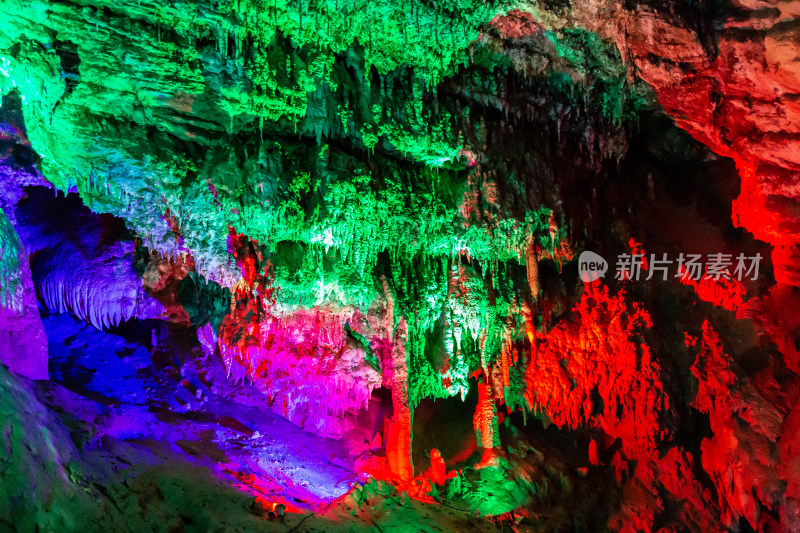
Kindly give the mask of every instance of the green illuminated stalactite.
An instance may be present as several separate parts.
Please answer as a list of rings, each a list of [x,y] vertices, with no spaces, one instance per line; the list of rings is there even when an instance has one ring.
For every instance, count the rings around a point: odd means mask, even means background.
[[[85,27],[107,28],[116,23],[102,8],[73,12],[70,6],[39,1],[23,6],[36,22],[58,26],[60,39],[75,43],[80,59],[78,86],[66,97],[57,54],[49,53],[31,41],[16,53],[4,55],[4,92],[16,86],[25,96],[30,139],[43,157],[46,176],[63,190],[75,182],[92,208],[121,215],[155,248],[165,252],[173,245],[160,217],[142,212],[142,204],[162,204],[176,212],[179,205],[194,204],[180,218],[196,216],[196,220],[179,220],[187,250],[192,252],[204,273],[225,280],[224,241],[208,239],[209,234],[223,235],[229,224],[245,229],[263,243],[277,220],[284,220],[280,200],[253,204],[235,190],[219,199],[222,209],[217,209],[204,185],[214,172],[195,162],[197,171],[186,173],[187,161],[181,156],[143,155],[134,141],[148,128],[212,147],[221,143],[207,132],[240,134],[257,122],[259,139],[269,129],[290,127],[319,141],[322,137],[348,136],[348,126],[330,128],[331,118],[347,109],[362,109],[351,116],[365,149],[375,151],[379,138],[385,137],[391,145],[423,164],[440,164],[453,158],[462,141],[449,111],[435,111],[423,103],[423,89],[433,89],[436,82],[468,59],[467,44],[475,39],[478,27],[502,9],[498,6],[458,6],[459,21],[456,25],[424,5],[407,14],[391,3],[348,3],[344,10],[330,2],[304,7],[282,2],[223,3],[213,15],[187,2],[156,9],[154,3],[114,3],[112,12],[129,18],[128,28],[134,40],[113,32],[86,32]],[[50,46],[48,34],[24,25],[26,20],[9,15],[20,3],[11,1],[3,6],[9,13],[0,38],[0,48],[9,47],[21,34]],[[609,54],[558,52],[564,57],[600,70],[609,70]],[[551,37],[566,50],[600,47],[598,41],[566,34]],[[387,94],[388,77],[401,76],[409,94]],[[368,35],[366,58],[355,57],[350,45]],[[377,101],[371,95],[370,67],[374,65],[380,77]],[[119,65],[105,50],[127,49],[127,65]],[[416,24],[411,32],[404,24],[383,24],[397,16],[413,18]],[[205,34],[216,38],[214,48],[201,47]],[[382,21],[382,32],[364,32],[375,25],[371,18]],[[203,129],[191,125],[201,113]],[[156,85],[146,83],[147,76],[158,76]],[[264,204],[278,211],[274,214],[264,214]],[[347,105],[328,106],[331,97]],[[181,186],[196,178],[198,188]],[[190,116],[176,120],[175,109]],[[344,75],[343,68],[354,70],[356,76]],[[97,115],[101,120],[87,121],[84,117]],[[104,142],[116,133],[117,143]],[[136,202],[144,194],[150,196],[146,202]]]
[[[218,2],[209,10],[201,2],[103,1],[81,8],[72,3],[10,0],[0,5],[0,93],[16,90],[23,96],[26,127],[46,178],[63,191],[74,186],[92,210],[117,214],[155,252],[192,255],[199,274],[231,288],[240,275],[227,253],[230,226],[256,242],[274,267],[275,305],[279,312],[316,307],[356,307],[365,313],[385,295],[392,310],[380,336],[393,342],[390,370],[395,418],[387,447],[391,469],[405,480],[414,476],[410,458],[413,410],[423,399],[467,395],[470,374],[481,373],[476,427],[484,450],[493,448],[498,434],[496,400],[512,410],[525,404],[525,355],[518,348],[535,336],[541,286],[539,262],[562,260],[557,251],[567,232],[554,223],[555,187],[519,174],[529,161],[498,149],[496,121],[485,119],[491,113],[503,114],[505,125],[548,125],[561,145],[568,142],[573,116],[595,111],[600,124],[577,122],[579,131],[613,135],[640,102],[614,47],[581,30],[550,32],[555,65],[525,87],[545,104],[511,102],[510,82],[530,70],[502,40],[488,41],[488,22],[508,7],[480,0],[448,4],[441,14],[426,2],[328,0],[300,4],[283,0]],[[208,290],[206,300],[184,298],[193,321],[219,323],[225,292]],[[77,84],[69,89],[55,36],[78,50]],[[599,148],[587,135],[574,142],[591,156],[617,156],[616,148]],[[541,157],[538,145],[508,148]],[[507,197],[527,200],[509,207]],[[496,387],[492,372],[501,373]]]

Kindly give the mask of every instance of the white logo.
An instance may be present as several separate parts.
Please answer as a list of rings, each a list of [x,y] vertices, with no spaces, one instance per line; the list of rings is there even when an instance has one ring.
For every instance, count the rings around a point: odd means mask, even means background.
[[[582,281],[589,283],[601,278],[603,278],[608,270],[608,263],[602,256],[590,251],[585,251],[580,254],[578,266],[579,270],[579,275]]]

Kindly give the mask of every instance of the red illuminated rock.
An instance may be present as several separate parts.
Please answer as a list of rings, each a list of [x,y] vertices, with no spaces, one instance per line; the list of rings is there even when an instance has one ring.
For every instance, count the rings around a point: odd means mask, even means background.
[[[613,295],[599,282],[586,284],[582,298],[574,310],[575,320],[561,322],[550,331],[536,334],[536,345],[526,372],[527,389],[525,395],[529,409],[542,409],[556,424],[574,428],[584,424],[598,427],[614,438],[620,438],[625,452],[633,456],[652,450],[664,435],[659,416],[670,404],[660,382],[660,366],[651,356],[650,348],[637,340],[638,332],[651,326],[649,313],[635,302],[628,302],[624,292]]]
[[[796,215],[800,202],[800,87],[800,35],[791,20],[798,15],[793,3],[774,0],[759,2],[738,2],[742,10],[703,14],[699,4],[685,12],[667,6],[651,7],[640,3],[631,8],[621,2],[603,2],[584,0],[574,4],[569,18],[582,26],[594,30],[616,43],[622,55],[630,61],[631,71],[653,87],[660,103],[680,127],[719,154],[735,159],[741,179],[741,193],[734,203],[733,220],[759,238],[776,246],[792,246],[800,243],[800,218]],[[797,285],[800,281],[796,274],[800,263],[780,253],[773,256],[778,280]]]
[[[765,401],[749,381],[736,376],[734,361],[725,351],[719,336],[707,320],[704,324],[699,352],[692,370],[699,383],[694,406],[709,416],[713,437],[704,439],[701,445],[703,469],[711,476],[717,490],[723,523],[732,526],[743,516],[755,529],[762,521],[763,509],[777,509],[784,497],[780,481],[775,474],[778,458],[775,442],[784,418],[775,406]]]

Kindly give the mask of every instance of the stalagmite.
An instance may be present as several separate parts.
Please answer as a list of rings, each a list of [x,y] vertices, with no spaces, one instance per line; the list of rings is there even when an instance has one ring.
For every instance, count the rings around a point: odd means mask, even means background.
[[[407,339],[407,323],[405,317],[400,317],[395,333],[391,360],[392,364],[392,397],[393,413],[392,418],[388,425],[386,440],[387,458],[390,470],[402,480],[407,481],[413,478],[413,466],[411,462],[412,430],[412,420],[413,414],[409,404],[408,387],[408,356],[406,347]]]
[[[497,421],[494,395],[491,384],[483,374],[478,384],[478,402],[475,413],[473,417],[473,424],[479,439],[479,445],[483,451],[478,467],[484,467],[493,466],[497,464],[497,458],[495,454],[495,448],[498,443],[496,432]]]
[[[540,287],[539,280],[539,269],[535,243],[533,237],[530,237],[526,249],[526,266],[527,278],[532,298],[534,302],[538,299]]]

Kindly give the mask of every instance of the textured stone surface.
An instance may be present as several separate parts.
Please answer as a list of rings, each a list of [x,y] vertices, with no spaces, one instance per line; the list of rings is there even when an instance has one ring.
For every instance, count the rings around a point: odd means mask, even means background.
[[[657,93],[659,102],[680,127],[719,154],[733,158],[739,169],[741,192],[734,204],[734,222],[777,248],[798,244],[797,220],[795,214],[800,196],[797,187],[800,164],[800,47],[796,25],[797,12],[794,3],[782,1],[737,3],[740,9],[726,9],[718,3],[679,5],[657,2],[629,6],[616,2],[576,2],[567,19],[567,24],[579,24],[615,41],[637,77],[647,82]],[[797,270],[796,262],[777,252],[773,258],[780,281],[795,284],[798,280],[790,273]]]
[[[16,374],[33,379],[48,379],[48,363],[47,342],[39,314],[26,252],[14,228],[4,213],[0,209],[0,288],[0,361]]]
[[[40,302],[100,327],[151,327],[151,364],[141,369],[183,389],[150,393],[151,410],[169,420],[186,411],[202,419],[205,390],[218,387],[241,404],[259,402],[308,431],[340,439],[354,457],[342,476],[388,482],[354,487],[342,505],[394,498],[393,489],[427,502],[464,505],[505,525],[536,530],[796,530],[799,337],[795,310],[800,286],[800,50],[794,2],[631,3],[617,0],[532,3],[345,1],[302,2],[15,1],[0,4],[2,209],[7,210],[31,257],[4,253],[4,280],[26,280],[25,263],[31,264]],[[743,253],[765,257],[759,279],[693,281],[678,271],[665,280],[607,279],[584,285],[576,275],[576,256],[588,248],[609,259],[619,254]],[[95,211],[61,219],[29,208],[53,204],[36,199],[30,186],[46,184]],[[183,362],[147,319],[162,318],[198,346]],[[273,487],[239,465],[233,475],[274,509]],[[244,462],[258,458],[260,444],[225,440]],[[183,375],[192,363],[225,373],[225,385],[213,385],[207,374]],[[250,439],[256,433],[236,419],[222,423]],[[106,395],[102,372],[87,382]]]

